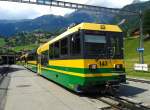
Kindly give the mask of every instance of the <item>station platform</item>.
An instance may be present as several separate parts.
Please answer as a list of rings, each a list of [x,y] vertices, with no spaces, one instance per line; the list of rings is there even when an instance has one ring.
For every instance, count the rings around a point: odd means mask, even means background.
[[[37,74],[32,72],[21,66],[13,65],[11,67],[11,71],[8,73],[7,78],[9,78],[9,84],[7,89],[7,93],[3,110],[99,110],[102,108],[109,107],[106,104],[97,100],[89,98],[85,96],[81,96],[71,92],[58,85],[53,82],[49,81],[49,80],[37,75]]]

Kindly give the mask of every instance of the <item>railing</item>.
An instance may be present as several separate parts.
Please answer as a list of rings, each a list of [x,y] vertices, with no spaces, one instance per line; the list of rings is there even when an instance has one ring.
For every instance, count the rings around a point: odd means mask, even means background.
[[[130,15],[138,15],[139,13],[140,12],[136,12],[127,10],[121,10],[117,8],[109,8],[98,6],[89,5],[76,3],[67,2],[54,0],[0,0],[1,1],[7,1],[14,2],[27,3],[31,4],[44,5],[58,7],[66,8],[75,9],[79,9],[91,11],[96,12],[106,11],[105,12],[117,13],[121,12],[121,14]]]

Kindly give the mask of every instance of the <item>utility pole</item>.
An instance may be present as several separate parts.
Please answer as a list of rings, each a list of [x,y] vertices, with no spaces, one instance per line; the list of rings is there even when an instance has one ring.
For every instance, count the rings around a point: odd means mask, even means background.
[[[143,37],[143,14],[141,10],[140,10],[139,14],[140,20],[140,33],[139,46],[139,50],[140,48],[139,53],[139,62],[140,64],[144,64],[144,50]]]

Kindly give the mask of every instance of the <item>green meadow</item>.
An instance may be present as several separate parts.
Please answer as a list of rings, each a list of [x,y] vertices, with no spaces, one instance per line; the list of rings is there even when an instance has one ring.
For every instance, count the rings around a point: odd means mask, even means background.
[[[128,76],[132,77],[143,78],[150,79],[150,69],[149,72],[144,72],[134,71],[134,65],[135,63],[139,63],[139,54],[136,49],[139,47],[139,38],[128,38],[124,40],[126,41],[124,43],[125,49],[125,53],[124,51],[125,56],[125,60],[126,72]],[[148,41],[144,41],[144,63],[149,65],[150,67],[150,40],[146,40]]]

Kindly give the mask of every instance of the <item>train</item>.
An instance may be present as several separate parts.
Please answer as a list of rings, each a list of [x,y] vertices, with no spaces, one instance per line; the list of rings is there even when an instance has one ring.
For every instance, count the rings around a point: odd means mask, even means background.
[[[124,53],[123,36],[124,36],[123,32],[118,25],[102,24],[84,22],[77,25],[71,27],[61,34],[57,36],[52,38],[46,43],[40,46],[36,49],[21,56],[20,58],[22,63],[25,67],[50,80],[70,90],[80,93],[98,91],[102,91],[107,90],[111,88],[111,90],[117,90],[121,84],[126,82],[125,66],[124,59]]]

